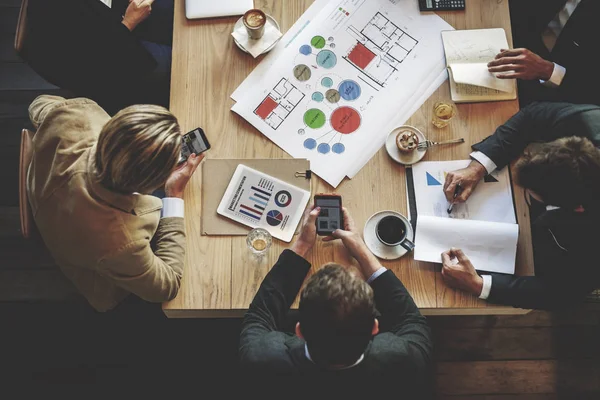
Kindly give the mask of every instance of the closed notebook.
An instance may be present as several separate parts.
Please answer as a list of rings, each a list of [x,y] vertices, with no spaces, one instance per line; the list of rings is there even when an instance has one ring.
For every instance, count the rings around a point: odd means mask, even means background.
[[[203,186],[202,191],[202,208],[201,227],[203,235],[245,235],[251,229],[217,213],[217,209],[224,195],[234,173],[238,165],[242,164],[274,177],[302,189],[311,191],[311,180],[304,177],[304,173],[310,169],[310,162],[305,159],[206,159],[202,165]]]
[[[462,30],[446,31],[442,32],[442,37],[449,76],[450,91],[452,100],[457,103],[466,102],[481,102],[490,101],[513,100],[517,97],[516,79],[499,79],[493,74],[488,71],[487,63],[494,59],[501,49],[508,49],[509,47],[504,29],[500,28],[492,29]]]

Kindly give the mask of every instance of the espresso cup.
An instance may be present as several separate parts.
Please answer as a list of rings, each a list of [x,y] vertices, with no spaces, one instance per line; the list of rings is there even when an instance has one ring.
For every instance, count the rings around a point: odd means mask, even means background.
[[[246,12],[243,16],[242,20],[250,38],[255,40],[259,39],[263,36],[265,29],[267,19],[266,14],[262,11],[258,9],[251,9]]]
[[[382,244],[392,247],[399,245],[409,251],[413,250],[415,245],[412,241],[407,238],[407,233],[410,229],[407,220],[394,215],[388,215],[380,220],[376,225],[375,232],[378,239]]]

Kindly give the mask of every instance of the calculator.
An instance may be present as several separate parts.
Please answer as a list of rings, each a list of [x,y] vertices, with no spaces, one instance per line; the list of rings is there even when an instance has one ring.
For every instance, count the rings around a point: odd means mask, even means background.
[[[465,10],[465,0],[419,0],[419,7],[421,11],[448,11]]]

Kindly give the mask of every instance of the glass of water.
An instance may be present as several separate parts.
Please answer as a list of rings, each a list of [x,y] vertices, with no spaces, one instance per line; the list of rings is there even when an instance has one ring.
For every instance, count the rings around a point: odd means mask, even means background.
[[[254,228],[248,233],[246,241],[248,248],[255,254],[260,255],[266,253],[270,247],[272,243],[272,237],[270,233],[266,230],[262,228]]]
[[[454,116],[456,112],[455,107],[451,102],[438,102],[434,104],[432,121],[433,125],[438,128],[442,128],[446,127]]]

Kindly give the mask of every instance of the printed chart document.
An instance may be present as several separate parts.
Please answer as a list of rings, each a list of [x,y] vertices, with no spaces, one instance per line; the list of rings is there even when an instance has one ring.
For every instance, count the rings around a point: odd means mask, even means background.
[[[455,205],[451,214],[447,213],[448,203],[443,192],[443,186],[447,173],[467,166],[471,160],[457,160],[459,161],[421,162],[413,166],[413,174],[417,215],[417,225],[415,241],[415,260],[441,263],[441,253],[453,247],[461,248],[471,260],[477,270],[514,274],[518,233],[508,167],[484,177],[468,200],[464,203]]]
[[[221,201],[217,209],[218,214],[222,215],[252,228],[260,227],[266,229],[273,236],[286,242],[290,242],[301,219],[306,206],[310,198],[310,192],[299,188],[241,164],[236,169]]]
[[[390,0],[332,0],[302,25],[296,28],[294,36],[276,53],[277,57],[267,70],[261,70],[262,77],[252,73],[253,86],[245,80],[243,94],[238,89],[232,96],[238,102],[231,108],[293,157],[310,159],[312,171],[336,188],[345,176],[354,176],[383,145],[388,134],[394,127],[389,126],[391,121],[401,124],[410,117],[408,113],[419,107],[446,77],[444,55],[440,33],[453,28],[435,14],[420,14],[417,2]]]
[[[494,29],[460,30],[442,32],[442,38],[450,77],[449,81],[452,100],[458,103],[463,102],[475,102],[509,100],[517,99],[516,79],[499,79],[493,74],[488,71],[487,63],[495,58],[501,49],[509,49],[505,31],[501,28]]]

